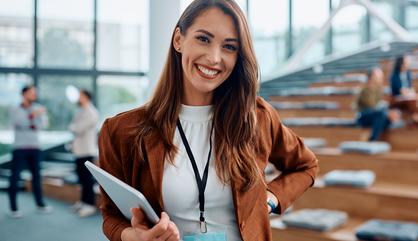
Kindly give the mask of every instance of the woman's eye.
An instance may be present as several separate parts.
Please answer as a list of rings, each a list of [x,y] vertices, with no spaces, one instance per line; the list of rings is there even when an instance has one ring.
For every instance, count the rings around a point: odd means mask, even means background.
[[[198,36],[195,38],[202,42],[207,43],[209,43],[209,38],[205,36]]]
[[[237,47],[233,45],[228,44],[223,47],[231,51],[236,51],[237,49]]]

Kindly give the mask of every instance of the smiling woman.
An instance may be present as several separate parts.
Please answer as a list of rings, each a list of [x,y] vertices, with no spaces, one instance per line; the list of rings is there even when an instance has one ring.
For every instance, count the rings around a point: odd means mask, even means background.
[[[259,80],[258,67],[248,26],[243,13],[234,0],[195,0],[186,9],[180,18],[173,32],[167,60],[151,100],[144,106],[118,115],[105,121],[101,131],[99,144],[100,154],[99,158],[101,167],[143,193],[157,213],[161,213],[161,220],[152,227],[140,209],[132,209],[133,218],[129,221],[122,216],[113,202],[105,194],[101,207],[104,219],[104,232],[110,240],[165,240],[172,241],[179,240],[272,241],[268,212],[281,213],[312,184],[317,172],[317,160],[313,154],[294,133],[281,124],[278,114],[269,104],[257,95]],[[283,173],[266,185],[262,173],[269,161]]]

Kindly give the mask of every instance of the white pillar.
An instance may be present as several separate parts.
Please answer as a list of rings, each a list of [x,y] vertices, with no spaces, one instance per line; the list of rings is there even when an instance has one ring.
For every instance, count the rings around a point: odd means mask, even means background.
[[[155,87],[165,62],[169,47],[172,33],[174,27],[177,22],[180,15],[180,0],[149,0],[149,43],[150,47],[149,52],[149,69],[148,74],[150,86],[149,96],[153,93]]]

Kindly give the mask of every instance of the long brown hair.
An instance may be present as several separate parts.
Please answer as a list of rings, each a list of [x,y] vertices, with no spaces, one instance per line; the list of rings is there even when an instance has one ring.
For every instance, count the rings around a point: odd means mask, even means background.
[[[249,190],[260,179],[260,171],[255,160],[255,152],[257,144],[256,109],[256,103],[259,73],[256,59],[247,22],[243,13],[235,1],[231,0],[194,0],[186,9],[181,16],[176,26],[180,29],[181,34],[185,35],[188,28],[192,25],[194,20],[204,11],[215,6],[233,18],[239,37],[239,50],[237,60],[231,75],[218,87],[214,90],[213,101],[214,112],[213,120],[215,139],[215,168],[218,176],[224,184],[230,183],[230,179],[241,180],[243,184],[242,190]],[[137,139],[140,155],[144,155],[145,151],[142,145],[144,136],[155,135],[163,142],[165,154],[169,162],[173,163],[177,149],[173,142],[174,133],[181,106],[181,99],[183,92],[183,72],[181,62],[181,54],[176,51],[173,46],[174,31],[165,65],[152,98],[145,106],[146,113],[139,124]]]

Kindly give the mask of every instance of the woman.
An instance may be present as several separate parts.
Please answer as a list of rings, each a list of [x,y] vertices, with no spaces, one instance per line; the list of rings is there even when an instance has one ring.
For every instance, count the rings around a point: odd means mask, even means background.
[[[397,58],[395,62],[394,68],[390,79],[391,83],[391,89],[392,93],[391,106],[402,110],[404,114],[408,124],[418,123],[417,96],[415,90],[412,85],[412,74],[409,70],[409,65],[410,61],[408,56],[404,55]]]
[[[151,204],[156,212],[161,214],[161,221],[152,227],[139,209],[132,209],[133,218],[130,222],[123,217],[109,198],[105,194],[101,207],[104,219],[103,227],[105,235],[111,240],[211,240],[228,240],[261,241],[272,240],[268,215],[271,210],[280,214],[299,196],[313,184],[318,168],[315,156],[292,131],[281,124],[277,112],[267,103],[256,95],[258,84],[258,69],[247,23],[242,12],[233,0],[195,0],[185,11],[180,18],[173,33],[167,61],[153,96],[145,106],[118,115],[105,121],[100,135],[99,148],[100,165],[118,178],[141,191]],[[263,171],[270,160],[283,174],[268,184],[264,182]]]
[[[379,68],[373,68],[368,75],[368,80],[366,84],[362,89],[357,99],[357,103],[358,115],[357,121],[360,126],[367,127],[372,127],[372,132],[369,138],[369,141],[377,141],[380,137],[383,132],[389,127],[392,122],[399,120],[399,116],[398,111],[394,110],[387,110],[387,105],[381,106],[384,91],[383,80],[383,71]]]

